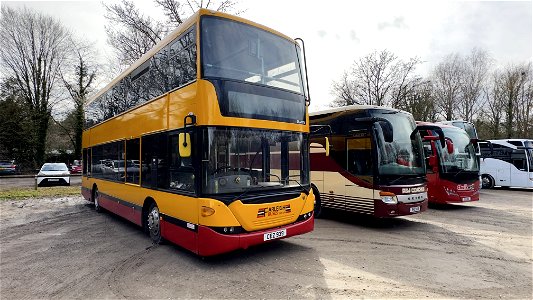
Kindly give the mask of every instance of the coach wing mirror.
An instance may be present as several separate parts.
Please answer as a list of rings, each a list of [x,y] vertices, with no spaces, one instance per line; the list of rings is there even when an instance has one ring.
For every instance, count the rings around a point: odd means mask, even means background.
[[[449,154],[453,154],[454,150],[454,146],[452,140],[448,138],[446,138],[446,147],[447,151]]]
[[[444,148],[446,144],[444,133],[440,127],[431,125],[418,125],[414,131],[410,134],[410,139],[414,141],[416,133],[420,131],[421,132],[430,130],[431,131],[432,131],[438,135],[438,139],[441,143],[441,147]]]
[[[180,157],[185,158],[190,157],[191,155],[191,141],[190,134],[188,133],[180,133],[179,136],[178,140],[179,148],[179,153]]]

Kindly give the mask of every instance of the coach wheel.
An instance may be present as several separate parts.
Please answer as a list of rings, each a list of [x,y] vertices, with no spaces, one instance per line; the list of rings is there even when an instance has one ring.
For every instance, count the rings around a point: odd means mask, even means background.
[[[96,212],[101,212],[102,210],[102,209],[99,202],[100,198],[100,195],[97,187],[95,186],[93,190],[93,194],[94,208]]]
[[[494,187],[494,179],[489,175],[482,175],[482,188],[486,189],[490,189]]]
[[[314,206],[314,214],[315,218],[319,218],[321,216],[322,212],[322,208],[321,204],[320,195],[318,190],[313,184],[313,193],[315,197]]]
[[[151,239],[154,244],[160,244],[162,241],[160,225],[160,217],[159,210],[156,204],[152,203],[149,210],[147,218],[147,226],[149,234]]]

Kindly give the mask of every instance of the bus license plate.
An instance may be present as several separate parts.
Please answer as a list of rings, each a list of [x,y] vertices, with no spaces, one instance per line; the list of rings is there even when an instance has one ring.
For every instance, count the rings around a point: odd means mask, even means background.
[[[58,179],[48,179],[48,181],[50,181],[55,182],[60,180]]]
[[[411,213],[415,213],[420,212],[420,206],[415,206],[417,207],[411,207],[410,210]]]
[[[264,234],[264,241],[267,241],[281,238],[287,236],[286,229],[276,231],[267,233]]]
[[[471,201],[471,198],[469,197],[462,197],[462,201],[465,202]]]

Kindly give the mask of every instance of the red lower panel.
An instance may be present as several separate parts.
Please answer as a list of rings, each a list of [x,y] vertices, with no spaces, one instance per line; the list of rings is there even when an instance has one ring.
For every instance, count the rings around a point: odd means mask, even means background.
[[[420,202],[412,203],[387,204],[380,200],[374,200],[374,216],[380,218],[384,218],[402,216],[416,214],[427,210],[428,206],[428,201],[426,200]],[[419,206],[421,211],[415,212],[411,212],[410,208]]]
[[[161,234],[163,238],[186,249],[191,251],[197,254],[197,236],[196,232],[181,227],[165,221],[161,219]]]
[[[223,253],[238,249],[245,249],[251,246],[265,243],[264,238],[265,233],[283,229],[287,229],[287,234],[284,238],[310,232],[314,229],[314,216],[307,220],[297,223],[284,226],[261,231],[250,233],[231,235],[220,234],[207,227],[199,226],[198,231],[198,254],[202,256],[209,256]]]
[[[81,193],[84,198],[88,201],[92,201],[91,196],[91,191],[89,189],[82,187],[81,189]]]
[[[120,216],[140,226],[142,225],[141,218],[141,210],[136,210],[132,207],[124,205],[117,201],[112,199],[107,196],[100,194],[100,198],[99,200],[100,206],[111,212]]]

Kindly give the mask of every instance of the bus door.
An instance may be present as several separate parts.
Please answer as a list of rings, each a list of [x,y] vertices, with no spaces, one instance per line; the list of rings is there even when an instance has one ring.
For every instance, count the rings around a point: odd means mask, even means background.
[[[346,169],[348,173],[345,177],[345,186],[346,210],[355,211],[363,213],[373,213],[374,208],[373,171],[372,145],[370,133],[366,130],[358,130],[357,132],[353,132],[351,136],[346,139]]]
[[[510,175],[510,186],[520,187],[524,187],[528,186],[529,181],[528,170],[528,162],[525,150],[521,149],[513,150],[511,154]]]

